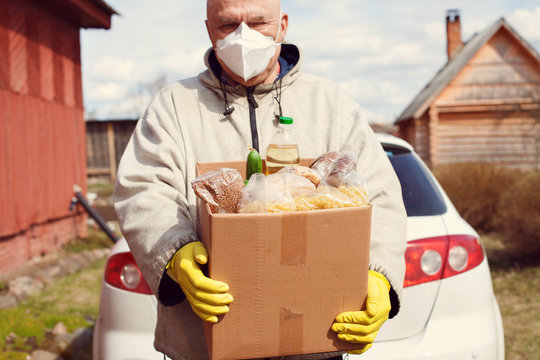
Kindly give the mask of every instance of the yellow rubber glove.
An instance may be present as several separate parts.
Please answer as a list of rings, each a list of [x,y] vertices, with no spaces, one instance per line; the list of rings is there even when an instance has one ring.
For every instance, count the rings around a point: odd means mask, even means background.
[[[362,349],[347,351],[353,354],[361,354],[370,348],[379,330],[385,321],[388,319],[391,306],[389,294],[390,289],[390,285],[386,278],[380,273],[369,270],[366,301],[366,309],[362,311],[354,311],[341,313],[336,318],[332,326],[332,330],[338,334],[337,336],[340,340],[348,342],[362,344]]]
[[[232,295],[228,293],[229,287],[226,283],[214,280],[204,275],[200,266],[206,264],[208,260],[208,254],[204,245],[200,241],[189,243],[180,248],[167,265],[167,272],[169,276],[179,284],[182,289],[194,312],[203,320],[214,323],[218,321],[218,315],[226,314],[229,310],[228,306],[233,300]]]

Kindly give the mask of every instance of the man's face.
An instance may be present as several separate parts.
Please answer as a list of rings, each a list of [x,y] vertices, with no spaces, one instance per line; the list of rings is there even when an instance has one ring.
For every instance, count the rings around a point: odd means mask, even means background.
[[[217,41],[223,39],[229,34],[238,28],[241,22],[245,23],[252,29],[257,31],[266,36],[270,36],[278,42],[282,42],[288,25],[288,19],[286,14],[280,17],[281,13],[280,0],[207,0],[207,19],[206,24],[209,36],[213,46],[215,49]],[[276,53],[269,63],[267,68],[264,73],[253,78],[245,82],[231,71],[218,59],[224,70],[232,79],[239,83],[249,86],[255,85],[263,82],[266,74],[275,67],[281,49],[278,47]],[[277,39],[275,38],[281,25],[281,30]]]

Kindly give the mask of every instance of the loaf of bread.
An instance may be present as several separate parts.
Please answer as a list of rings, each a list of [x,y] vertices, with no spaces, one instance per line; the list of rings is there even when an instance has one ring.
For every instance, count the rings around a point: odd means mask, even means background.
[[[349,153],[343,153],[333,162],[331,169],[326,178],[326,182],[330,185],[337,187],[341,185],[344,178],[356,171],[357,165],[357,159],[353,154]]]
[[[331,151],[321,155],[316,159],[314,161],[310,166],[310,168],[316,171],[323,179],[327,177],[334,163],[339,156],[339,152],[335,151]]]

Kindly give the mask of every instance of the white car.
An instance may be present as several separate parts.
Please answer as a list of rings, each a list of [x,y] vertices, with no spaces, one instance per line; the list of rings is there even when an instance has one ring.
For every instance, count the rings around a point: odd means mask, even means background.
[[[400,312],[396,317],[386,322],[380,330],[372,348],[362,355],[344,355],[350,359],[410,359],[443,360],[475,359],[505,360],[503,325],[499,308],[493,291],[487,258],[478,234],[460,216],[434,177],[408,143],[393,136],[377,134],[400,180],[408,216],[406,263],[406,274]],[[154,350],[153,342],[157,311],[157,301],[143,279],[125,240],[121,239],[114,247],[108,259],[101,292],[100,311],[94,331],[93,360],[158,359],[163,355]]]

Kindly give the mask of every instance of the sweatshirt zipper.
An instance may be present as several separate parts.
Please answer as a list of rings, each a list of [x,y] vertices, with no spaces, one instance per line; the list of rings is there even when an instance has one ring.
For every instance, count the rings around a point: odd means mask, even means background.
[[[259,107],[253,96],[254,87],[247,87],[247,96],[249,107],[249,112],[251,131],[252,143],[252,147],[259,152],[259,143],[257,127],[256,120],[256,113],[255,109]]]

